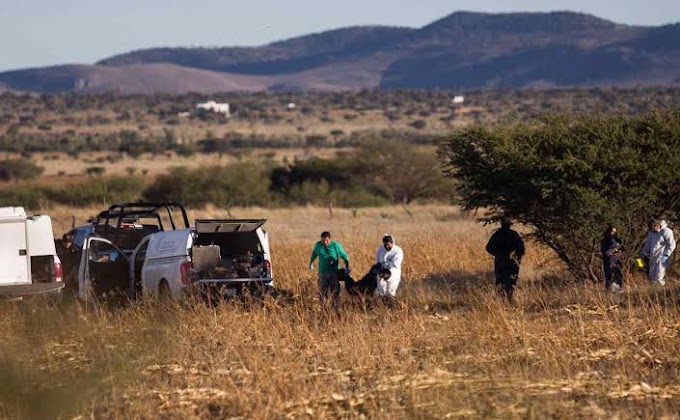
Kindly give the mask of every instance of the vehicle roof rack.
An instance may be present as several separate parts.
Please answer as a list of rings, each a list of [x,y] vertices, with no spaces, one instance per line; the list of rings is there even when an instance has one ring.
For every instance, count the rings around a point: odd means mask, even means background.
[[[155,218],[163,230],[162,215],[167,214],[172,230],[178,229],[174,215],[178,210],[181,216],[181,221],[186,229],[190,228],[189,221],[185,207],[181,204],[174,202],[130,202],[111,205],[107,210],[100,212],[94,225],[108,225],[115,220],[116,227],[120,228],[126,219],[135,218]]]

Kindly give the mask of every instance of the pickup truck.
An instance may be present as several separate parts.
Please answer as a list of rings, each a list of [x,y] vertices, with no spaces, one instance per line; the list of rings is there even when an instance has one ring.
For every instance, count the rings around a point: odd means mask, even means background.
[[[227,219],[223,220],[196,220],[194,228],[154,233],[144,238],[132,255],[131,274],[134,293],[149,297],[178,300],[195,293],[210,297],[223,297],[235,295],[247,290],[255,294],[268,290],[274,284],[268,233],[261,228],[267,220],[255,219]]]
[[[75,228],[66,235],[74,239],[71,248],[76,261],[69,275],[80,300],[97,304],[100,300],[114,297],[132,300],[142,297],[181,299],[190,293],[197,292],[213,296],[217,293],[223,296],[239,293],[247,288],[260,291],[273,285],[271,259],[268,234],[261,227],[267,220],[198,220],[190,227],[185,207],[176,203],[127,203],[114,205],[102,212],[90,224]]]

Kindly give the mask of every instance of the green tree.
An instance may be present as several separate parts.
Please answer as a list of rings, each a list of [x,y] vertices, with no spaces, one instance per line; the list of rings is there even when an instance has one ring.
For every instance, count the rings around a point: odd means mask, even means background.
[[[216,166],[194,169],[183,167],[174,168],[167,174],[159,176],[154,183],[145,190],[144,198],[154,201],[175,201],[189,204],[193,207],[200,207],[211,204],[230,210],[234,206],[267,206],[270,201],[270,174],[253,163],[241,162],[225,166]]]
[[[680,135],[680,110],[655,112],[636,116],[618,115],[585,115],[551,114],[529,124],[519,124],[495,128],[473,127],[458,132],[439,146],[439,155],[446,166],[448,176],[458,179],[457,193],[465,210],[486,209],[485,221],[494,221],[506,214],[531,227],[533,237],[554,250],[573,272],[580,277],[594,277],[598,257],[597,246],[606,225],[617,225],[632,256],[639,248],[650,217],[665,217],[672,221],[677,220],[680,213]]]
[[[427,149],[419,148],[408,142],[399,140],[375,140],[362,143],[356,154],[356,159],[361,163],[359,167],[366,168],[370,171],[368,175],[368,181],[387,198],[395,203],[408,204],[418,199],[440,199],[449,200],[452,196],[453,183],[443,177],[443,169],[434,152]]]

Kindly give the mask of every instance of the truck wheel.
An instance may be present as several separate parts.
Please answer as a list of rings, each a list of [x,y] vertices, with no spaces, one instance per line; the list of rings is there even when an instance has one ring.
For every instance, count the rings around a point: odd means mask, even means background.
[[[172,299],[172,294],[169,285],[166,280],[162,280],[159,285],[158,294],[158,300],[162,302],[170,302]]]

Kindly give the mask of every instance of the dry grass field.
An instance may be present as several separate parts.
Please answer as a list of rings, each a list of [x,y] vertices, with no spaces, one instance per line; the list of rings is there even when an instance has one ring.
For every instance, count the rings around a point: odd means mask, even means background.
[[[155,176],[165,173],[171,168],[180,166],[191,168],[214,165],[227,165],[242,160],[257,162],[272,160],[280,164],[285,161],[291,162],[313,158],[332,158],[341,153],[351,152],[353,148],[298,148],[282,149],[254,148],[239,151],[221,156],[215,153],[209,154],[196,154],[190,157],[184,157],[170,151],[155,155],[147,153],[135,159],[118,153],[108,152],[92,152],[84,153],[76,158],[62,153],[36,153],[31,156],[31,161],[44,168],[43,176],[49,184],[56,177],[70,177],[84,175],[89,167],[104,167],[106,175],[120,175]],[[0,152],[0,160],[22,158],[17,154]]]
[[[322,418],[326,417],[409,418],[627,418],[676,416],[680,409],[680,386],[677,382],[680,356],[680,319],[674,278],[665,291],[650,291],[643,278],[633,277],[622,295],[610,296],[598,284],[564,282],[561,266],[548,251],[531,243],[523,268],[516,304],[511,306],[495,294],[490,271],[493,263],[482,249],[491,230],[449,206],[420,206],[411,209],[412,217],[399,207],[336,211],[331,219],[326,209],[233,209],[234,217],[269,217],[277,285],[293,293],[291,298],[258,302],[228,302],[214,309],[203,305],[159,306],[151,302],[93,312],[74,304],[58,306],[37,302],[0,305],[0,417],[40,418],[59,417],[100,418]],[[371,305],[366,310],[345,300],[340,316],[322,310],[315,297],[314,274],[307,269],[309,253],[318,234],[326,228],[349,250],[357,276],[369,267],[382,233],[391,232],[407,254],[398,308]],[[68,229],[73,212],[81,220],[96,211],[60,208],[52,211],[56,234]],[[201,212],[202,216],[225,216],[217,209]]]

